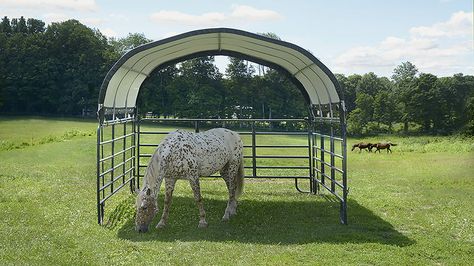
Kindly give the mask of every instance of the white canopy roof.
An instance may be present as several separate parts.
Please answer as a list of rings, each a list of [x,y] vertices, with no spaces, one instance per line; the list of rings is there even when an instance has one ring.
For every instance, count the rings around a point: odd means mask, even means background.
[[[109,71],[103,82],[99,97],[99,108],[131,108],[135,107],[139,90],[143,82],[153,70],[161,66],[179,62],[187,59],[205,55],[227,55],[246,59],[275,68],[286,71],[294,82],[298,86],[309,103],[317,105],[340,102],[338,83],[332,72],[308,51],[294,44],[269,38],[259,35],[239,30],[226,28],[216,28],[193,31],[143,45],[130,51],[117,61]]]

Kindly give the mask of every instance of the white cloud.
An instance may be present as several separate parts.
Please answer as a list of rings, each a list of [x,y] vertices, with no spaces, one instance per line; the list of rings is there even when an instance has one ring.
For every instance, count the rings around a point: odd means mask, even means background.
[[[110,28],[104,28],[106,29],[101,29],[100,32],[106,36],[110,38],[111,37],[116,37],[118,36],[117,32]]]
[[[174,36],[180,34],[180,32],[172,31],[168,32],[166,32],[162,34],[162,38],[166,38]]]
[[[101,25],[107,20],[100,18],[88,17],[86,18],[81,18],[80,21],[85,24],[91,26],[96,26]]]
[[[216,12],[205,13],[198,15],[189,14],[178,11],[163,10],[151,14],[150,19],[159,23],[166,23],[186,25],[212,26],[219,25],[225,23],[240,22],[278,20],[283,17],[275,11],[263,9],[258,9],[250,6],[242,5],[233,5],[230,13]]]
[[[257,9],[253,7],[244,5],[234,5],[232,8],[232,12],[230,15],[231,18],[247,20],[255,21],[260,20],[278,20],[282,18],[282,15],[281,15],[275,11],[271,10],[261,9]]]
[[[439,75],[450,75],[454,73],[463,72],[466,74],[473,74],[472,60],[474,60],[474,54],[472,30],[473,24],[472,17],[473,13],[458,12],[453,14],[448,21],[434,24],[432,26],[416,27],[411,28],[409,32],[409,37],[405,38],[393,37],[387,37],[379,43],[373,46],[367,46],[353,47],[337,57],[334,61],[334,68],[336,72],[351,73],[363,73],[371,71],[384,75],[390,75],[395,67],[404,61],[410,61],[416,65],[422,72],[428,72]],[[466,19],[469,15],[471,19]],[[467,32],[468,27],[471,31]]]
[[[448,21],[444,22],[437,23],[431,26],[426,26],[414,27],[410,29],[410,33],[417,36],[424,37],[444,37],[463,36],[467,36],[472,35],[473,29],[473,12],[468,12],[460,11],[455,13],[454,13]]]
[[[63,13],[47,13],[43,15],[44,21],[48,24],[50,24],[52,22],[62,22],[71,19],[70,16],[67,15]]]
[[[113,19],[123,21],[130,21],[129,17],[125,15],[116,13],[112,13],[107,16],[111,19]]]
[[[41,10],[61,9],[64,10],[89,11],[96,11],[98,7],[95,0],[1,0],[0,5],[6,8],[19,8]]]
[[[66,21],[70,19],[74,19],[71,16],[64,13],[47,13],[43,15],[44,22],[45,21],[48,25],[52,22],[61,22]],[[88,18],[82,18],[78,19],[80,22],[86,25],[91,26],[98,26],[103,24],[106,20],[100,18],[96,18],[90,17]]]
[[[151,19],[156,22],[163,23],[176,23],[190,25],[196,25],[194,24],[203,25],[211,25],[220,23],[226,19],[225,15],[221,13],[205,13],[201,15],[192,15],[184,13],[177,11],[170,11],[162,10],[151,15]]]

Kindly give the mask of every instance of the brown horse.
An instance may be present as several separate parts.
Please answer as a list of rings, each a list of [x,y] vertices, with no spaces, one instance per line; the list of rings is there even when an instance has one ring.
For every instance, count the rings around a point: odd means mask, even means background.
[[[361,142],[356,144],[355,143],[352,147],[352,150],[353,152],[356,147],[359,148],[359,152],[361,152],[362,149],[366,149],[370,152],[371,152],[374,144],[370,143]]]
[[[373,145],[371,146],[376,148],[375,152],[379,151],[380,154],[380,150],[385,149],[387,149],[387,153],[390,152],[390,153],[392,152],[390,148],[391,146],[395,146],[398,145],[390,142],[384,142],[380,143],[372,144]]]

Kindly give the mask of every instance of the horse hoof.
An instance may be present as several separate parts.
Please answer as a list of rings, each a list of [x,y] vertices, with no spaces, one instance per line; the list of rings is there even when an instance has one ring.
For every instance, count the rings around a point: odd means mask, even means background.
[[[207,228],[208,227],[208,223],[206,222],[199,222],[198,227],[199,228]]]

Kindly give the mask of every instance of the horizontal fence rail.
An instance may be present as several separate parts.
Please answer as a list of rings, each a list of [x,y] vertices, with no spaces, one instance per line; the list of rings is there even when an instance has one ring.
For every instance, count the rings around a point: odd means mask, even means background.
[[[345,135],[345,124],[341,123],[339,118],[316,117],[312,119],[176,119],[154,118],[138,118],[134,109],[133,113],[125,111],[120,118],[113,113],[106,113],[106,118],[101,121],[97,131],[97,197],[98,223],[103,224],[105,202],[129,184],[131,192],[140,187],[140,182],[143,177],[150,158],[162,139],[170,132],[171,128],[183,128],[192,129],[196,132],[216,127],[224,127],[239,132],[244,142],[244,160],[245,178],[270,179],[294,179],[295,187],[299,192],[320,194],[325,191],[333,195],[340,202],[340,219],[341,223],[347,224],[347,197],[348,193],[346,163],[347,153]],[[307,189],[302,189],[302,184],[307,182]],[[220,176],[216,174],[208,177],[213,178]]]
[[[125,114],[121,117],[113,115],[103,120],[99,125],[97,131],[97,199],[98,223],[102,225],[104,217],[104,210],[106,201],[121,190],[124,186],[129,185],[131,190],[134,190],[135,177],[136,173],[135,169],[136,161],[136,135],[135,126],[136,120],[134,114]]]
[[[310,146],[308,141],[303,145],[261,144],[257,143],[259,139],[268,136],[292,136],[308,138],[308,119],[169,119],[145,118],[140,121],[140,124],[148,122],[153,123],[166,123],[166,125],[170,125],[182,123],[191,123],[197,133],[204,127],[219,125],[236,130],[242,137],[246,136],[250,137],[250,145],[244,142],[244,153],[245,151],[244,159],[250,159],[252,165],[243,167],[252,171],[246,171],[245,178],[284,178],[311,179],[311,167],[309,164],[311,160],[310,154],[306,151],[304,155],[297,154],[289,155],[292,154],[291,150],[300,149],[309,150]],[[139,124],[138,129],[138,162],[143,158],[150,158],[154,150],[148,149],[147,152],[143,152],[143,148],[155,148],[159,145],[158,141],[153,143],[148,142],[144,143],[141,137],[147,135],[166,135],[170,131],[144,130]],[[270,123],[299,123],[304,125],[304,131],[270,131]],[[262,174],[259,170],[275,170],[273,169],[286,170],[304,170],[300,175],[278,174],[282,172],[270,171],[274,174]],[[281,154],[258,154],[261,150],[278,149]],[[258,165],[261,159],[269,159],[276,165]],[[146,163],[138,165],[139,172],[138,177],[143,177],[145,173],[141,170],[147,167]],[[288,165],[287,160],[293,160],[299,165]],[[267,123],[259,127],[257,123]],[[213,175],[209,177],[220,177],[217,175]]]

